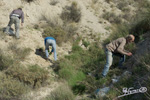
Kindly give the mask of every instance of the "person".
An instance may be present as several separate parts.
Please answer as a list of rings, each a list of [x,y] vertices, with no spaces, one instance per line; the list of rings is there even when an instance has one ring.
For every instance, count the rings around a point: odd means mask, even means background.
[[[20,21],[21,18],[21,26],[23,26],[24,20],[24,11],[23,13],[22,8],[18,8],[18,9],[13,10],[10,14],[9,16],[10,20],[6,28],[5,33],[9,34],[9,30],[12,24],[15,24],[15,34],[17,39],[19,39],[19,35]]]
[[[118,55],[120,56],[119,67],[122,68],[124,67],[122,65],[125,60],[125,55],[130,56],[132,56],[132,53],[127,51],[127,50],[124,49],[124,47],[125,45],[130,43],[134,41],[135,38],[134,35],[128,35],[126,38],[122,37],[115,40],[106,45],[106,63],[102,72],[102,77],[105,77],[107,74],[111,65],[112,65],[113,59],[113,55]]]
[[[51,50],[50,54],[54,52],[54,58],[55,62],[57,59],[56,46],[56,40],[52,37],[46,37],[44,40],[45,48],[46,60],[48,60],[49,54],[49,46],[52,46],[52,50]]]

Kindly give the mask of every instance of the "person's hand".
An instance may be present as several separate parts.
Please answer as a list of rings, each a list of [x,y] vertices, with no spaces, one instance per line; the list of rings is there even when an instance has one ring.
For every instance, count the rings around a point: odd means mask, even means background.
[[[53,53],[51,52],[48,54],[51,55]]]
[[[133,53],[129,52],[128,51],[127,56],[132,56],[132,54]]]

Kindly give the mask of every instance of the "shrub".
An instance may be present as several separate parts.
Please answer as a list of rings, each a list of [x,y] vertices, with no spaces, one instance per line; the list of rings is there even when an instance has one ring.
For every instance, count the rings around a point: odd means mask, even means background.
[[[63,27],[58,26],[52,27],[47,27],[45,28],[43,34],[42,35],[45,39],[45,37],[49,37],[50,36],[55,38],[56,40],[56,42],[59,46],[60,45],[64,42],[69,42],[67,41],[73,42],[74,34],[76,34],[76,30],[78,29],[77,24],[73,23],[68,23],[70,24],[64,24]]]
[[[61,14],[61,18],[65,21],[70,22],[70,21],[73,22],[79,22],[81,18],[81,12],[80,8],[78,8],[77,2],[72,2],[72,5],[68,7],[67,5],[64,10]]]
[[[77,82],[82,81],[85,77],[84,73],[78,70],[77,70],[70,66],[66,66],[68,67],[64,67],[59,70],[59,76],[64,79],[67,80],[67,81],[70,86],[74,86]]]
[[[35,29],[39,29],[39,25],[37,24],[36,24],[32,27]]]
[[[75,97],[72,92],[68,85],[66,84],[64,84],[56,88],[56,90],[52,91],[50,95],[45,98],[45,100],[74,100],[74,96]]]
[[[117,16],[116,14],[112,12],[110,13],[111,12],[107,12],[103,14],[102,17],[107,20],[111,23],[120,24],[122,23],[121,16]]]
[[[4,34],[4,32],[6,28],[1,29],[3,28],[1,28],[0,31],[0,35],[1,35],[0,39],[4,39],[7,34]],[[1,21],[0,24],[2,24]]]
[[[109,37],[105,40],[104,39],[104,44],[106,44],[120,37],[126,37],[129,33],[129,25],[125,24],[121,24],[123,25],[114,25],[114,28],[112,28],[112,32]]]
[[[29,48],[18,48],[16,44],[14,43],[10,43],[9,45],[9,49],[12,50],[14,57],[13,55],[14,59],[19,60],[24,60],[30,53],[31,49]]]
[[[108,3],[112,2],[112,0],[104,0]]]
[[[72,51],[70,55],[65,56],[65,58],[59,63],[60,69],[58,71],[59,76],[67,81],[72,88],[74,92],[74,93],[78,94],[79,93],[83,93],[85,91],[91,91],[93,84],[96,85],[93,83],[95,81],[91,81],[89,82],[93,82],[91,84],[88,83],[89,81],[88,82],[84,82],[87,81],[86,78],[85,79],[87,73],[95,71],[98,68],[96,67],[100,67],[99,65],[103,66],[104,58],[103,60],[104,54],[104,50],[101,49],[97,44],[97,43],[90,44],[89,49],[90,50],[83,50],[78,44],[80,40],[80,39],[76,41],[75,40],[72,47]],[[90,85],[91,87],[88,86]]]
[[[127,8],[128,2],[124,1],[123,1],[122,1],[118,3],[117,7],[121,10],[123,10],[126,6]]]
[[[136,37],[136,41],[137,43],[140,39],[140,35],[141,35],[149,31],[150,29],[150,6],[146,9],[147,10],[143,12],[138,15],[137,16],[135,19],[134,21],[133,19],[133,24],[131,24],[131,27],[130,32],[131,32],[132,34],[133,32]]]
[[[73,40],[73,36],[75,35],[77,30],[78,30],[78,24],[77,24],[74,22],[70,23],[66,23],[63,25],[63,29],[67,32],[66,38],[69,40]]]
[[[150,70],[150,61],[149,63],[150,56],[149,52],[146,52],[145,55],[141,56],[137,58],[134,59],[138,60],[138,65],[134,66],[133,69],[133,73],[141,76],[145,75],[146,72],[147,74]]]
[[[22,0],[27,2],[29,3],[32,2],[36,1],[34,0]]]
[[[33,88],[39,87],[47,80],[48,76],[48,71],[41,68],[37,65],[32,65],[34,66],[29,66],[28,68],[22,67],[17,67],[9,68],[6,72],[6,74],[15,78],[22,82],[26,83],[25,84],[33,86]]]
[[[29,87],[28,87],[22,83],[16,80],[9,76],[7,76],[3,73],[0,73],[0,81],[1,79],[0,84],[0,99],[3,100],[22,100],[20,98],[22,97],[20,96],[28,92],[29,91]]]
[[[92,3],[95,4],[99,1],[97,0],[92,0]]]
[[[1,49],[0,51],[0,70],[4,70],[14,65],[14,60],[9,56],[7,56],[3,55],[3,53]]]
[[[83,40],[82,44],[87,48],[90,44],[88,41]]]
[[[56,5],[58,2],[58,0],[53,0],[49,3],[52,5]]]
[[[66,42],[67,40],[67,36],[66,38],[67,33],[60,27],[56,27],[52,28],[53,27],[47,27],[44,31],[44,33],[42,34],[44,38],[50,36],[55,38],[56,39],[56,43],[59,45],[61,45],[62,42]]]

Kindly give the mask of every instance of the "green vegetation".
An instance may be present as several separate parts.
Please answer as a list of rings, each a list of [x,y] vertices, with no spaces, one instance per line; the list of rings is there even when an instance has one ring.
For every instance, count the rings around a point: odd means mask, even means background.
[[[11,57],[7,56],[4,55],[1,49],[0,51],[0,70],[4,70],[8,68],[9,67],[14,65],[14,61]]]
[[[137,40],[135,41],[138,42],[140,41],[140,36],[145,33],[149,31],[150,29],[150,3],[149,2],[145,2],[147,3],[145,10],[143,7],[144,11],[138,13],[140,14],[137,14],[137,18],[135,19],[131,25],[131,27],[130,32],[133,33],[135,34],[133,35],[135,35]]]
[[[15,59],[17,61],[21,61],[25,60],[26,57],[30,54],[31,50],[30,48],[18,48],[16,44],[15,43],[11,43],[9,44],[9,48],[13,53],[13,59]]]
[[[109,37],[105,40],[104,39],[104,44],[106,44],[120,37],[126,37],[129,33],[129,26],[126,24],[121,24],[123,25],[117,24],[119,25],[114,25],[113,29],[112,27],[112,32]]]
[[[48,36],[54,37],[55,38],[58,45],[61,45],[62,42],[66,42],[68,38],[67,39],[67,34],[61,27],[57,27],[51,28],[53,27],[49,27],[45,28],[45,29],[42,35],[43,35],[44,38]]]
[[[89,41],[83,40],[82,44],[87,48],[90,44],[90,42]]]
[[[66,6],[64,10],[61,15],[61,18],[66,22],[79,22],[81,18],[81,10],[78,6],[77,2],[73,1],[75,2],[72,2],[71,6]]]
[[[86,48],[86,50],[79,46],[79,43],[81,40],[80,36],[73,44],[71,53],[58,61],[56,67],[60,68],[55,72],[59,75],[59,79],[63,79],[67,81],[67,84],[62,85],[55,90],[48,96],[44,100],[71,100],[75,99],[74,94],[80,95],[86,93],[92,94],[97,88],[102,88],[110,85],[112,77],[116,75],[119,76],[124,72],[116,67],[118,63],[119,58],[115,58],[112,66],[110,69],[108,74],[106,78],[95,79],[94,75],[101,74],[101,73],[105,64],[105,49],[99,45],[99,41],[92,43],[85,40],[81,41]],[[31,50],[28,48],[19,48],[13,43],[9,45],[9,49],[13,52],[12,57],[7,56],[2,54],[2,51],[0,51],[0,70],[2,71],[0,74],[0,79],[2,80],[0,83],[0,99],[7,99],[20,98],[20,96],[28,91],[30,87],[36,88],[42,86],[49,77],[48,75],[48,71],[44,69],[37,65],[31,65],[26,67],[18,64],[18,60],[21,61],[25,59],[29,54]],[[125,87],[133,87],[138,88],[142,86],[147,86],[148,92],[144,94],[134,95],[129,96],[121,98],[123,100],[137,100],[137,98],[142,100],[146,100],[149,96],[150,90],[150,83],[149,85],[150,79],[149,75],[150,67],[150,63],[149,61],[150,57],[149,52],[139,59],[139,63],[132,66],[133,68],[129,71],[132,71],[132,76],[128,77],[125,76],[119,80],[119,82],[114,85],[105,97],[100,99],[111,100],[122,94],[122,89]],[[129,23],[123,23],[119,16],[118,16],[113,13],[108,12],[104,13],[103,18],[114,24],[112,28],[112,32],[108,38],[103,42],[103,46],[110,42],[120,37],[124,37],[128,35],[128,34],[132,34],[136,36],[136,41],[137,43],[145,39],[141,36],[150,30],[150,9],[149,3],[141,3],[141,4],[144,9],[142,9],[142,13],[139,13],[138,18],[137,18]],[[64,22],[62,25],[55,24],[50,21],[50,26],[44,28],[43,37],[51,36],[56,38],[57,44],[60,45],[64,42],[71,40],[73,40],[73,36],[76,32],[78,24],[81,18],[81,12],[76,2],[72,2],[71,6],[65,8],[60,17],[61,17]],[[122,3],[117,3],[117,7],[125,12],[129,11],[126,7],[129,3]],[[136,48],[135,44],[131,44],[126,47],[126,49],[133,52]],[[54,5],[58,2],[54,0],[49,4]],[[34,25],[35,29],[37,29],[40,27],[38,25]],[[35,0],[25,0],[29,3]],[[91,0],[95,4],[98,0]],[[114,1],[111,0],[106,0],[109,3]],[[96,38],[96,35],[91,38]]]
[[[7,76],[2,72],[0,72],[0,81],[1,79],[0,84],[0,99],[3,100],[9,100],[7,99],[11,100],[12,99],[19,100],[20,96],[28,92],[29,91],[29,87],[25,85],[17,80],[16,80],[9,76]]]
[[[117,24],[121,24],[122,23],[121,16],[117,15],[113,12],[107,12],[103,14],[102,17],[107,20],[111,23]]]
[[[44,31],[42,35],[43,37],[44,38],[50,36],[55,38],[58,45],[60,46],[62,43],[66,42],[70,41],[68,42],[72,42],[74,41],[74,37],[73,37],[76,33],[76,32],[78,29],[78,22],[79,22],[81,18],[81,14],[80,10],[81,11],[79,7],[78,6],[77,2],[72,2],[71,6],[66,6],[64,10],[62,12],[60,16],[62,20],[61,20],[57,17],[53,18],[53,20],[45,15],[43,15],[41,19],[46,20],[46,21],[48,24],[43,27]],[[63,23],[62,21],[63,19]]]
[[[44,37],[42,38],[48,37],[50,36],[55,38],[58,45],[60,46],[62,43],[66,42],[70,41],[68,42],[73,42],[74,38],[73,36],[75,35],[77,30],[78,30],[78,24],[75,22],[69,22],[65,21],[62,25],[58,23],[52,21],[52,20],[45,18],[44,19],[49,22],[47,23],[50,24],[44,27],[44,31],[42,35]]]
[[[56,88],[57,89],[52,92],[51,93],[50,95],[45,98],[45,100],[74,100],[74,96],[75,97],[71,90],[67,84],[62,84],[62,85]]]
[[[34,65],[32,66],[27,67],[29,68],[21,67],[17,66],[9,69],[5,72],[6,74],[7,75],[12,76],[12,77],[17,79],[21,82],[26,83],[24,84],[30,85],[34,88],[39,87],[47,80],[48,76],[48,71],[43,69],[44,68],[40,68],[38,65]]]
[[[120,76],[123,72],[123,70],[121,70],[115,67],[118,63],[119,58],[115,59],[111,68],[110,69],[108,74],[106,78],[96,80],[93,76],[89,76],[88,73],[92,73],[94,76],[96,73],[100,74],[103,69],[103,67],[105,63],[105,57],[104,50],[103,48],[98,46],[98,42],[88,44],[87,41],[83,40],[83,44],[85,47],[89,47],[87,51],[81,48],[78,44],[80,40],[80,39],[75,42],[74,43],[72,47],[72,52],[64,58],[60,60],[59,65],[58,65],[60,69],[58,71],[59,76],[67,81],[72,88],[75,94],[93,93],[97,88],[100,88],[104,86],[108,86],[111,82],[111,80],[115,75]],[[139,88],[139,84],[137,85],[138,80],[136,75],[138,74],[138,78],[143,77],[141,76],[145,74],[143,73],[148,73],[149,71],[146,66],[149,66],[148,59],[149,59],[149,55],[145,57],[147,58],[143,60],[140,60],[146,63],[144,65],[140,64],[135,67],[132,71],[133,72],[133,76],[127,77],[126,76],[120,79],[120,81],[116,84],[114,86],[109,92],[106,97],[102,98],[103,99],[111,100],[115,98],[121,94],[124,87],[132,87]],[[121,23],[123,24],[121,25],[120,26],[120,22],[115,22],[114,20],[115,24],[112,28],[112,32],[110,36],[104,41],[104,45],[120,37],[125,37],[130,34],[132,34],[136,36],[141,37],[142,33],[138,34],[139,30],[138,32],[135,31],[138,24]],[[144,26],[144,32],[148,32],[146,31],[148,24],[149,26],[149,17],[146,16],[150,15],[148,12],[144,18],[145,21],[140,22],[140,26],[142,22],[143,23],[142,25],[146,25],[146,27]],[[133,54],[136,49],[136,47],[134,43],[133,43],[129,45],[124,48],[126,49],[133,52]],[[136,100],[136,95],[131,95],[131,96],[120,98],[123,100],[129,100],[131,97],[131,100]],[[69,79],[73,79],[75,78],[73,77],[80,75],[81,77],[78,81],[74,82],[73,81]],[[145,95],[150,95],[148,94],[141,94],[139,98],[144,99],[142,98],[147,99]],[[109,18],[114,16],[115,19],[115,15],[108,14],[104,18]],[[146,85],[149,88],[148,82],[145,81],[140,84]],[[74,75],[74,73],[75,73],[79,72],[83,74],[75,74],[75,76]],[[137,29],[140,29],[141,31],[141,27]],[[82,78],[83,76],[84,74],[84,78]],[[146,11],[149,12],[149,10]]]
[[[58,2],[58,0],[53,0],[49,3],[52,5],[56,5]]]
[[[80,40],[80,39],[75,42],[74,43],[72,47],[72,51],[70,55],[64,56],[66,57],[61,60],[60,59],[59,65],[58,65],[60,69],[58,71],[59,76],[67,81],[72,88],[76,94],[84,92],[85,90],[87,91],[91,91],[88,85],[90,84],[84,80],[86,80],[88,79],[86,74],[91,72],[98,68],[100,64],[104,63],[102,58],[100,58],[104,56],[104,51],[97,46],[97,44],[92,44],[89,46],[89,50],[83,50],[78,44]],[[90,81],[94,83],[95,79],[94,81]],[[86,82],[86,84],[83,83]],[[92,84],[91,82],[90,86]]]

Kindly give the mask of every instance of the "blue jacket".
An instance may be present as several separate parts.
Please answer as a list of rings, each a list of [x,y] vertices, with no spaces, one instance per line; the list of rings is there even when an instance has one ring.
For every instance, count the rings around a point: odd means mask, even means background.
[[[49,38],[50,39],[57,41],[52,37],[47,37],[44,39],[44,43],[46,46],[46,42]],[[52,53],[53,51],[53,47],[51,51]]]

